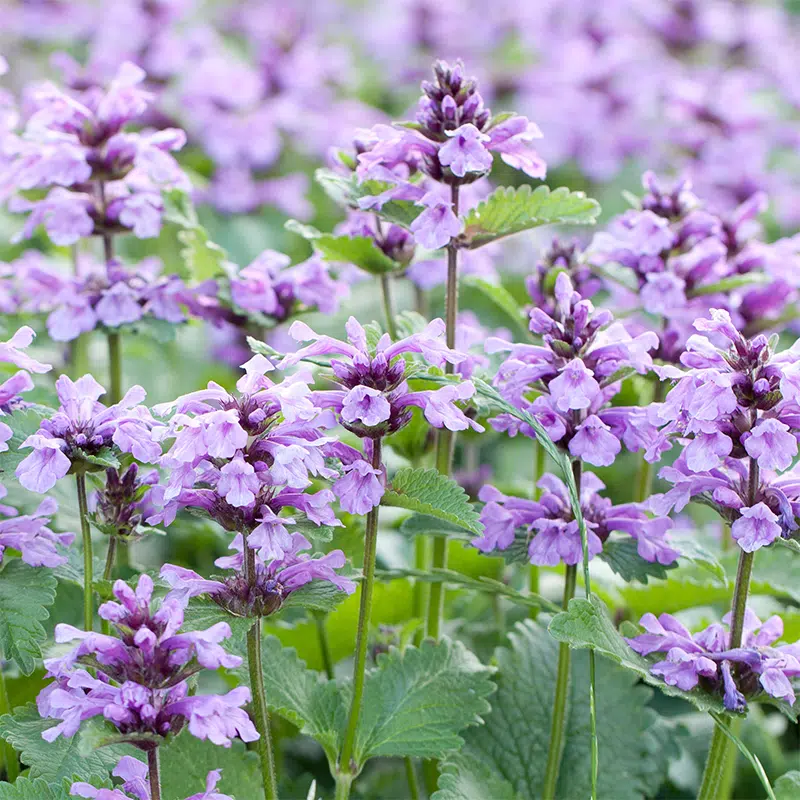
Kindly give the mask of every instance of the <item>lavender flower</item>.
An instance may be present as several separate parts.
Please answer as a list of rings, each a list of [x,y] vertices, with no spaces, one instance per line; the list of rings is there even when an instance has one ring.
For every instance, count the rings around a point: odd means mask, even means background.
[[[666,659],[652,665],[651,673],[660,677],[669,685],[688,691],[698,686],[709,693],[721,695],[726,709],[739,713],[745,710],[747,701],[765,694],[792,705],[796,701],[791,679],[800,676],[800,644],[772,646],[783,634],[783,621],[775,615],[763,623],[749,608],[745,613],[743,639],[740,647],[730,649],[730,633],[720,624],[715,624],[693,635],[671,615],[663,614],[656,618],[652,613],[645,614],[639,622],[647,632],[626,640],[638,654],[645,656],[658,652],[668,653]],[[721,620],[726,625],[730,624],[730,613]]]
[[[152,463],[161,456],[161,448],[151,437],[153,421],[148,410],[141,404],[146,394],[140,386],[133,386],[118,404],[108,407],[97,401],[105,391],[90,374],[74,381],[62,374],[55,383],[61,406],[51,418],[43,420],[38,431],[26,439],[20,447],[34,449],[18,466],[15,473],[22,486],[32,491],[45,493],[76,464],[81,464],[81,468],[91,468],[91,463],[86,461],[87,456],[93,456],[110,447],[129,453],[139,460]]]
[[[0,175],[0,198],[11,196],[9,206],[12,211],[31,212],[17,239],[30,237],[37,226],[43,223],[53,243],[69,245],[93,233],[109,234],[121,230],[131,230],[140,239],[159,235],[164,207],[161,194],[163,188],[190,189],[188,180],[170,153],[181,148],[185,142],[185,133],[176,129],[136,133],[126,132],[125,125],[142,117],[152,100],[151,94],[140,87],[146,73],[130,62],[122,64],[106,93],[93,88],[74,94],[68,94],[52,84],[45,84],[32,91],[29,98],[30,109],[22,135],[5,137],[4,148],[12,156]],[[29,201],[20,193],[31,189],[48,190],[43,199]]]
[[[472,544],[484,553],[509,549],[521,529],[529,541],[527,550],[530,563],[543,566],[572,565],[582,562],[582,549],[580,532],[573,514],[566,486],[555,475],[547,474],[536,484],[544,491],[538,501],[504,495],[489,484],[480,489],[479,499],[485,503],[480,516],[485,529],[482,536],[473,540]],[[602,552],[603,545],[613,531],[626,533],[636,540],[638,553],[645,561],[672,564],[680,553],[670,546],[668,532],[673,523],[666,517],[649,518],[642,504],[613,505],[612,501],[598,494],[605,486],[595,474],[584,471],[581,477],[581,509],[586,523],[589,557],[592,558]]]
[[[487,353],[511,351],[498,370],[494,383],[507,401],[533,414],[551,437],[573,456],[596,466],[610,466],[624,443],[632,451],[641,450],[657,430],[647,420],[643,409],[608,405],[620,388],[620,380],[629,372],[646,373],[653,365],[648,352],[658,344],[656,335],[648,332],[632,338],[608,310],[595,311],[594,306],[573,289],[569,276],[563,272],[558,274],[555,283],[555,306],[551,315],[540,308],[531,309],[530,329],[543,337],[543,346],[522,344],[512,345],[504,341],[491,339],[487,340]],[[491,420],[494,429],[534,436],[533,431],[508,414]]]
[[[65,624],[56,625],[55,642],[62,643],[78,640],[78,644],[64,656],[44,660],[48,675],[55,679],[38,695],[37,704],[41,716],[61,721],[41,734],[46,741],[75,734],[84,720],[100,716],[111,722],[130,742],[146,750],[153,745],[150,737],[177,733],[186,723],[191,734],[227,747],[237,735],[245,741],[257,740],[258,734],[241,706],[250,699],[249,689],[241,686],[225,695],[189,695],[188,678],[202,669],[236,668],[242,660],[225,652],[219,643],[231,635],[230,627],[222,621],[205,631],[179,633],[183,622],[183,607],[176,597],[167,598],[155,612],[151,610],[153,584],[148,575],[141,575],[135,592],[122,581],[115,581],[113,592],[118,601],[105,602],[99,609],[100,617],[112,623],[119,637],[80,630]],[[85,669],[84,665],[96,668],[96,678]]]
[[[708,337],[693,335],[681,360],[688,370],[666,367],[660,374],[677,380],[664,403],[650,406],[650,419],[662,429],[647,449],[647,460],[656,460],[676,436],[684,444],[683,451],[672,467],[665,467],[660,474],[674,486],[667,494],[651,498],[652,507],[663,514],[675,506],[679,511],[692,497],[701,496],[732,524],[732,534],[744,551],[752,552],[798,529],[792,504],[798,496],[794,471],[780,477],[776,474],[789,469],[798,451],[797,436],[800,431],[800,412],[796,376],[800,355],[792,349],[775,354],[775,342],[759,335],[747,340],[736,330],[727,311],[711,309],[711,318],[696,320],[695,328],[729,345],[718,349]]]
[[[60,546],[69,546],[75,537],[73,533],[56,533],[49,528],[50,517],[58,511],[58,503],[50,497],[44,499],[33,514],[19,515],[16,509],[4,504],[0,506],[0,513],[10,518],[0,521],[0,563],[2,562],[5,549],[10,547],[20,551],[22,560],[33,567],[55,567],[67,562],[67,557],[60,552]],[[4,498],[7,493],[6,488],[0,484],[0,498]]]
[[[75,782],[71,785],[70,792],[71,796],[85,798],[92,800],[128,800],[132,797],[138,800],[151,800],[151,795],[148,777],[148,766],[143,762],[129,756],[121,758],[111,775],[122,779],[123,783],[119,789],[99,789],[85,782]],[[213,770],[208,773],[205,792],[195,794],[185,800],[234,800],[229,796],[216,792],[215,789],[221,778],[221,770]]]

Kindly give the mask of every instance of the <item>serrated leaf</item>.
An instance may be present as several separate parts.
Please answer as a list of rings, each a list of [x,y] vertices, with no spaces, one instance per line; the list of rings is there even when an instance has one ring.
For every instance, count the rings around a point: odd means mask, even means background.
[[[728,583],[724,566],[720,562],[713,553],[700,542],[695,535],[670,535],[670,545],[680,552],[680,557],[698,566],[713,576],[723,586]]]
[[[46,639],[46,632],[41,622],[49,618],[48,608],[55,602],[57,582],[48,569],[31,567],[18,559],[9,560],[0,574],[0,651],[6,659],[14,660],[23,674],[28,675],[33,672],[37,659],[41,657],[41,645]]]
[[[205,630],[220,622],[225,622],[230,626],[232,635],[222,643],[225,649],[242,655],[246,653],[246,635],[253,623],[252,619],[232,615],[212,600],[206,597],[195,597],[190,600],[188,605],[184,612],[184,621],[182,629],[186,631],[196,631]]]
[[[188,275],[197,281],[201,281],[218,276],[224,271],[224,265],[227,259],[226,252],[218,245],[212,241],[204,228],[199,226],[191,229],[181,230],[178,234],[178,238],[182,246],[180,253]]]
[[[591,648],[639,676],[644,682],[658,688],[665,694],[684,699],[703,711],[725,712],[721,697],[714,697],[698,687],[688,692],[666,684],[650,672],[650,662],[633,651],[616,628],[604,603],[593,595],[591,602],[583,598],[575,598],[570,601],[568,611],[557,614],[550,623],[548,630],[556,640],[569,643],[572,648]]]
[[[796,800],[800,795],[800,771],[794,770],[784,774],[776,780],[773,788],[776,800]]]
[[[122,465],[111,447],[103,447],[95,454],[89,454],[78,448],[77,451],[81,459],[93,465],[106,469],[110,468],[117,469]]]
[[[500,648],[495,652],[497,692],[491,699],[492,709],[481,728],[468,731],[462,751],[446,759],[438,790],[430,800],[458,800],[483,798],[521,800],[540,797],[547,759],[559,645],[537,624],[525,620],[509,636],[509,646]],[[601,765],[597,797],[618,800],[639,800],[654,796],[664,777],[671,753],[669,729],[647,705],[653,692],[638,684],[637,678],[605,660],[597,663],[599,692],[597,713],[604,734],[600,746]],[[584,798],[590,796],[589,764],[590,752],[588,693],[588,657],[582,652],[574,654],[567,709],[564,748],[555,796],[559,798]]]
[[[390,273],[405,267],[388,256],[378,247],[373,239],[365,236],[349,236],[324,233],[309,225],[302,224],[290,219],[285,224],[286,229],[300,235],[312,244],[327,261],[353,264],[371,274],[378,275]]]
[[[235,740],[230,748],[222,748],[209,741],[201,741],[185,731],[160,748],[162,794],[163,800],[182,800],[187,797],[202,794],[206,784],[207,773],[217,768],[223,772],[216,791],[241,800],[262,797],[263,791],[258,757],[255,752],[249,752],[241,741]]]
[[[13,714],[0,717],[0,736],[8,741],[20,754],[21,761],[30,766],[30,778],[42,778],[49,783],[59,783],[65,779],[75,779],[88,781],[105,780],[120,758],[126,755],[136,755],[137,751],[132,746],[116,745],[102,748],[87,755],[80,754],[78,737],[66,738],[60,737],[50,744],[42,738],[43,731],[57,724],[57,720],[41,718],[34,703],[30,703],[16,709]]]
[[[467,531],[461,526],[436,517],[424,514],[413,514],[402,522],[398,531],[405,536],[412,537],[420,535],[446,536],[452,538],[458,538],[467,541],[473,539],[473,534]]]
[[[1,416],[3,423],[11,428],[13,434],[6,442],[7,450],[0,453],[0,473],[5,473],[5,479],[13,474],[20,462],[30,454],[30,450],[18,450],[27,437],[37,432],[43,419],[48,418],[54,413],[54,409],[38,405],[32,405],[25,408],[14,409],[12,413]]]
[[[609,565],[608,566],[626,582],[637,581],[646,585],[651,577],[662,579],[667,578],[667,570],[675,568],[678,564],[662,565],[656,562],[648,562],[638,554],[637,542],[629,537],[610,537],[603,545],[603,549],[598,557]]]
[[[505,237],[546,224],[573,224],[586,225],[594,223],[600,211],[599,203],[580,192],[570,192],[565,186],[551,191],[546,185],[539,186],[534,190],[528,184],[518,188],[508,187],[498,188],[485,200],[468,212],[464,220],[465,228],[460,240],[466,248],[473,249]]]
[[[460,526],[478,535],[482,532],[484,526],[480,523],[479,515],[470,502],[464,489],[453,480],[434,469],[425,469],[401,468],[394,476],[381,501],[383,505],[403,508],[432,516]]]
[[[486,698],[494,691],[494,685],[489,679],[490,672],[462,643],[444,638],[438,642],[426,638],[419,647],[409,647],[403,652],[395,648],[379,657],[378,667],[369,673],[365,683],[363,708],[356,737],[355,760],[361,766],[371,757],[385,756],[438,757],[462,745],[461,732],[469,726],[482,724],[482,715],[489,713],[490,705]]]
[[[57,784],[51,785],[41,778],[33,779],[26,777],[18,777],[14,783],[0,782],[0,800],[72,800],[66,788]]]
[[[475,307],[481,304],[475,301],[479,298],[489,307],[480,316],[484,323],[493,327],[508,326],[515,336],[514,341],[530,341],[531,337],[526,315],[514,298],[503,286],[491,283],[475,275],[466,275],[460,278],[460,287],[462,307],[480,311],[485,309]]]
[[[289,608],[305,608],[311,610],[327,612],[334,610],[348,595],[335,587],[330,581],[314,580],[309,583],[290,593],[283,602],[281,610]]]

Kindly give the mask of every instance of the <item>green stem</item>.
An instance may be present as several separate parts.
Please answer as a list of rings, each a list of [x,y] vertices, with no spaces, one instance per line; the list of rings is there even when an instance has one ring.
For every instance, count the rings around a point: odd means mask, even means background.
[[[335,678],[334,665],[330,650],[329,642],[326,627],[326,613],[316,610],[312,612],[315,622],[319,646],[325,674],[329,680]]]
[[[266,800],[277,800],[278,796],[269,716],[266,703],[264,684],[261,643],[262,619],[257,617],[247,634],[247,642],[248,664],[253,701],[253,715],[255,719],[255,726],[260,735],[255,744],[260,763],[264,793]]]
[[[644,502],[649,498],[652,492],[652,487],[655,474],[655,465],[647,461],[642,454],[637,477],[634,502]],[[666,392],[666,384],[658,381],[653,389],[652,403],[659,403],[664,400]]]
[[[398,335],[395,322],[395,313],[392,290],[392,277],[388,274],[381,274],[380,279],[384,314],[386,321],[386,330],[393,341],[398,340]]]
[[[109,332],[107,336],[109,358],[110,388],[108,396],[108,405],[113,405],[119,403],[122,398],[122,368],[121,335],[119,332]]]
[[[420,800],[420,792],[417,774],[415,764],[412,758],[408,757],[405,757],[404,761],[409,790],[409,794],[410,800]]]
[[[726,783],[724,779],[728,769],[728,762],[735,757],[735,745],[719,726],[715,726],[697,800],[722,800],[726,795]],[[730,649],[740,648],[742,641],[746,606],[754,558],[754,553],[747,553],[741,549],[739,558],[732,602],[730,632]],[[750,457],[749,464],[748,493],[749,506],[756,505],[760,479],[759,468],[756,460]]]
[[[429,597],[429,586],[425,581],[415,580],[413,591],[412,608],[412,615],[414,619],[423,620]],[[414,540],[414,569],[423,571],[429,569],[429,553],[428,540],[425,536],[419,535]],[[418,647],[424,637],[424,626],[420,625],[415,634],[414,642]]]
[[[17,754],[14,748],[9,742],[2,741],[2,755],[5,766],[6,776],[7,783],[13,783],[19,774],[19,764]],[[0,716],[11,713],[12,709],[9,699],[5,680],[2,669],[3,663],[0,658]]]
[[[455,349],[458,306],[458,248],[453,240],[447,247],[447,274],[445,304],[446,342],[448,348]],[[444,620],[444,583],[436,583],[430,587],[427,626],[427,636],[439,640]],[[436,468],[442,474],[450,476],[452,466],[455,437],[454,433],[442,427],[438,432],[436,450]],[[433,568],[444,569],[447,565],[447,552],[448,542],[446,537],[436,537],[434,541],[432,563]],[[453,211],[457,217],[459,213],[459,187],[454,184],[451,188],[451,199]],[[455,366],[447,361],[445,368],[446,375],[453,373]]]
[[[537,485],[542,476],[544,475],[546,462],[546,450],[534,439],[534,463],[533,486],[533,499],[538,501],[543,491]],[[530,565],[529,570],[529,590],[531,594],[539,594],[540,582],[539,566],[535,565]],[[529,613],[531,619],[537,619],[539,612],[539,608],[532,607]]]
[[[362,704],[366,671],[367,649],[371,614],[377,549],[379,506],[375,506],[367,515],[366,524],[363,575],[360,602],[353,681],[353,692],[350,710],[340,755],[338,772],[355,777],[354,767],[352,763],[355,741]],[[382,442],[379,438],[373,440],[373,449],[371,463],[374,469],[381,469],[381,458]]]
[[[336,775],[335,800],[348,800],[354,777],[351,773],[339,773]]]
[[[555,692],[547,761],[542,793],[543,800],[552,800],[555,795],[564,743],[566,722],[566,712],[570,675],[571,653],[569,644],[562,642],[559,647]],[[568,565],[566,569],[562,608],[566,610],[575,592],[577,569],[576,565]]]
[[[147,751],[148,763],[148,773],[150,789],[150,794],[151,800],[161,800],[160,766],[159,763],[159,749],[157,746]]]
[[[107,553],[103,576],[103,581],[110,581],[112,577],[115,563],[118,543],[118,537],[112,534],[109,538]]]
[[[85,476],[84,472],[77,472],[76,477],[76,484],[82,536],[84,563],[84,629],[90,632],[93,628],[94,605],[93,590],[93,570],[91,529],[88,517],[88,508],[86,490]]]

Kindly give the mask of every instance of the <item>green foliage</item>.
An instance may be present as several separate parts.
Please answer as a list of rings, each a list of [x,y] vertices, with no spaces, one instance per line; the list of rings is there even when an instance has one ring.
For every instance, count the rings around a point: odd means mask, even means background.
[[[524,621],[509,636],[510,646],[497,649],[495,657],[499,670],[496,680],[498,688],[492,699],[492,710],[482,727],[467,732],[462,750],[445,760],[443,774],[432,800],[457,800],[485,798],[517,800],[540,797],[547,756],[559,646],[544,629],[531,621]],[[636,677],[603,660],[597,666],[599,691],[597,714],[603,729],[598,797],[631,800],[654,796],[664,777],[672,750],[669,729],[648,705],[652,692],[638,684]],[[588,660],[584,654],[575,654],[567,708],[565,743],[556,798],[588,797],[590,793],[589,769],[590,749],[588,695]]]
[[[0,800],[71,800],[68,790],[63,786],[56,784],[51,785],[41,778],[33,779],[26,777],[19,777],[14,783],[0,782]]]
[[[800,795],[800,771],[794,770],[783,774],[775,783],[773,788],[776,800],[796,800]]]
[[[213,625],[224,621],[230,626],[232,635],[226,640],[224,645],[226,649],[241,655],[246,654],[246,635],[253,623],[252,619],[236,616],[229,613],[208,597],[197,597],[191,599],[184,613],[184,621],[182,629],[188,631],[206,630]]]
[[[103,447],[95,454],[90,454],[85,452],[79,448],[76,448],[76,454],[83,461],[93,466],[102,469],[109,469],[107,468],[119,469],[120,465],[120,461],[111,447]]]
[[[136,750],[129,746],[115,745],[99,749],[87,754],[81,752],[78,737],[66,738],[62,736],[50,743],[41,738],[43,731],[57,724],[57,720],[40,718],[36,705],[32,703],[15,709],[13,714],[0,717],[0,736],[8,741],[20,754],[21,761],[30,766],[30,779],[41,778],[50,783],[58,783],[67,778],[88,781],[105,780],[123,755],[136,755]]]
[[[260,797],[263,792],[257,753],[247,751],[242,741],[233,741],[231,748],[222,748],[208,741],[201,741],[185,731],[161,748],[162,800],[180,800],[204,791],[207,773],[214,769],[221,769],[223,775],[216,791],[243,800]]]
[[[337,589],[331,582],[322,580],[314,580],[309,583],[290,593],[283,602],[281,609],[296,608],[304,608],[310,610],[328,612],[334,610],[348,595]]]
[[[475,275],[465,275],[458,280],[462,307],[471,309],[479,313],[482,322],[490,326],[499,327],[508,327],[511,331],[515,341],[530,341],[531,337],[526,316],[510,292],[501,285],[493,284]]]
[[[555,616],[550,623],[549,632],[556,640],[569,643],[572,648],[591,648],[634,673],[645,682],[660,689],[663,693],[686,700],[701,710],[723,712],[722,698],[713,697],[698,687],[689,692],[668,685],[650,673],[650,662],[633,651],[617,630],[604,603],[593,595],[591,602],[582,598],[575,598],[570,601],[568,610]]]
[[[41,653],[40,645],[46,640],[46,632],[41,623],[49,617],[47,609],[55,600],[57,582],[48,569],[30,567],[18,559],[9,560],[0,574],[0,650],[5,658],[16,662],[21,672],[26,675],[31,674]]]
[[[308,240],[323,257],[329,261],[353,264],[373,275],[387,274],[405,267],[396,262],[388,256],[378,247],[373,239],[365,236],[348,236],[323,233],[309,225],[302,224],[294,220],[289,220],[284,227]]]
[[[628,582],[636,580],[646,585],[651,577],[663,579],[667,577],[667,569],[674,568],[677,564],[665,566],[655,562],[648,562],[639,555],[637,549],[637,542],[629,537],[612,537],[605,542],[602,551],[598,557],[607,563],[610,568],[624,580]]]
[[[479,520],[479,514],[472,506],[465,491],[455,481],[433,469],[423,469],[401,468],[394,476],[381,501],[383,505],[404,508],[431,516],[460,526],[476,534],[480,534],[483,527]]]
[[[575,224],[582,225],[593,224],[600,212],[599,204],[581,192],[570,192],[565,186],[552,191],[545,185],[538,186],[535,190],[528,184],[518,188],[508,187],[498,188],[484,201],[466,214],[465,229],[461,237],[465,247],[473,249],[505,237],[546,224]]]
[[[461,526],[430,515],[416,513],[402,521],[398,531],[406,536],[411,537],[418,535],[424,535],[445,536],[469,541],[474,536]]]
[[[13,474],[19,464],[31,452],[31,450],[18,450],[27,437],[37,432],[43,419],[49,418],[55,411],[50,408],[38,405],[32,405],[28,407],[14,409],[11,414],[3,415],[3,423],[11,428],[12,434],[6,443],[8,449],[0,453],[0,474],[4,473],[4,482]]]

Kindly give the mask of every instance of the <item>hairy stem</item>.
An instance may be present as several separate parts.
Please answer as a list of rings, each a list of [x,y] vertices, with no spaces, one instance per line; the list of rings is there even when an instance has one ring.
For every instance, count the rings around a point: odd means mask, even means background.
[[[729,761],[735,758],[735,745],[725,734],[719,726],[715,725],[697,800],[721,800],[728,794],[725,777],[729,768]],[[747,553],[741,549],[739,558],[732,602],[730,632],[730,649],[741,647],[746,607],[754,558],[754,553]],[[758,463],[754,458],[749,458],[748,503],[752,507],[757,501],[760,478]]]
[[[539,481],[544,474],[546,461],[546,452],[539,442],[534,440],[534,462],[533,485],[533,499],[537,501],[543,492],[537,485]],[[531,594],[538,594],[540,586],[539,566],[535,565],[530,565],[529,570],[529,590]],[[540,610],[536,607],[531,607],[529,614],[532,619],[536,619]]]
[[[122,368],[121,335],[119,332],[109,332],[107,336],[109,359],[110,387],[108,395],[108,405],[113,405],[120,402],[122,398]]]
[[[1,740],[2,746],[1,752],[5,768],[7,783],[13,783],[19,774],[19,764],[17,754],[13,746],[8,742]],[[10,703],[2,668],[4,663],[0,658],[0,716],[11,713],[12,709]]]
[[[395,312],[392,288],[392,277],[388,274],[382,274],[380,278],[382,298],[384,314],[386,322],[386,330],[393,341],[398,340],[398,335],[395,322]]]
[[[367,651],[372,604],[376,560],[379,506],[375,506],[367,515],[366,524],[363,575],[360,602],[353,681],[353,692],[351,705],[339,760],[339,772],[354,776],[354,769],[351,763],[363,698],[366,667]],[[381,469],[382,439],[374,439],[371,463],[374,469]],[[347,789],[349,795],[349,783]]]
[[[448,348],[455,349],[456,325],[458,310],[458,248],[452,240],[447,249],[447,275],[445,305],[446,341]],[[438,640],[441,634],[444,618],[444,583],[435,583],[430,588],[427,625],[427,635]],[[436,466],[438,471],[445,475],[451,475],[455,437],[454,433],[442,427],[438,432],[436,448]],[[438,569],[447,568],[447,537],[435,537],[433,546],[432,567]],[[451,188],[451,199],[453,212],[458,216],[459,212],[459,187],[454,184]],[[455,366],[447,361],[445,368],[446,374],[452,374]]]
[[[84,629],[90,632],[93,628],[94,605],[93,592],[93,574],[92,541],[90,525],[88,517],[88,510],[85,477],[84,472],[76,472],[76,485],[83,546],[84,572]]]
[[[148,763],[148,773],[150,789],[150,794],[151,800],[161,800],[160,768],[159,759],[159,750],[157,746],[147,751]]]
[[[429,598],[429,586],[425,581],[415,580],[413,591],[412,606],[412,618],[423,621]],[[414,568],[418,570],[427,570],[429,566],[429,541],[424,535],[418,535],[414,542]],[[418,647],[424,637],[424,625],[420,625],[414,636],[414,642]]]
[[[416,766],[414,760],[409,757],[405,757],[404,761],[409,791],[409,796],[410,800],[420,800],[420,791],[418,779],[416,771]]]
[[[262,619],[257,617],[247,634],[248,665],[252,692],[252,702],[255,725],[260,735],[255,745],[259,757],[265,800],[277,800],[278,796],[269,716],[266,703],[264,684],[261,643]]]
[[[107,553],[103,576],[103,581],[110,581],[113,575],[114,568],[118,543],[118,537],[114,535],[109,537]]]
[[[324,669],[326,676],[329,680],[333,679],[335,675],[334,670],[334,666],[330,650],[329,642],[326,627],[326,615],[323,611],[312,611],[316,627],[319,647]]]
[[[559,646],[555,691],[548,755],[542,793],[543,800],[552,800],[555,796],[561,759],[563,751],[566,722],[566,710],[569,687],[571,656],[569,644],[562,642]],[[566,567],[565,581],[562,608],[566,610],[575,592],[577,569],[576,565]]]

